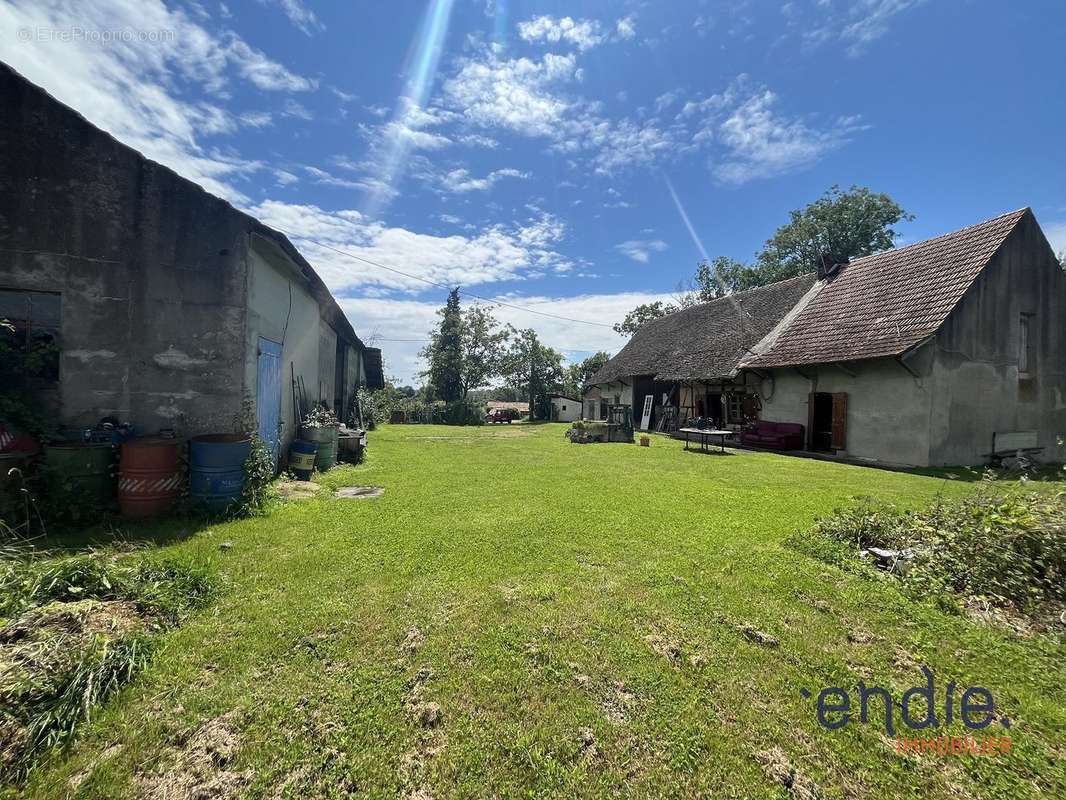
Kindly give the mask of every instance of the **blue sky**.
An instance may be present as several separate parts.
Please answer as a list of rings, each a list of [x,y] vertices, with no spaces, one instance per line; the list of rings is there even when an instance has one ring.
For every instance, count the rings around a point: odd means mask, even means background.
[[[1066,103],[1063,86],[1066,4],[1058,0],[1013,3],[942,0],[791,0],[787,2],[432,0],[325,4],[303,0],[0,2],[0,58],[117,137],[290,235],[323,276],[362,336],[380,341],[390,373],[411,382],[420,368],[416,353],[446,292],[342,256],[335,248],[480,295],[595,324],[581,324],[500,307],[500,319],[535,329],[571,359],[624,343],[608,327],[638,302],[669,296],[704,254],[749,258],[792,210],[834,185],[862,184],[891,194],[918,218],[901,228],[905,242],[926,238],[1029,204],[1057,248],[1066,248]]]

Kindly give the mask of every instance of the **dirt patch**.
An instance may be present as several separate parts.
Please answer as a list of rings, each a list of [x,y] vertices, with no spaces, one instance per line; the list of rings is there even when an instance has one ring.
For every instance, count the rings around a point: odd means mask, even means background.
[[[431,667],[423,666],[411,678],[403,701],[406,712],[420,727],[414,747],[402,757],[399,769],[399,777],[405,788],[404,797],[413,800],[432,800],[433,794],[425,785],[429,762],[444,749],[445,742],[444,733],[440,726],[443,721],[441,707],[438,703],[424,700],[424,696],[427,685],[435,677]]]
[[[765,647],[774,648],[778,647],[780,643],[778,639],[774,636],[757,629],[753,626],[749,624],[740,624],[737,629],[750,641]]]
[[[282,499],[297,501],[310,499],[316,496],[321,487],[317,484],[311,481],[283,480],[274,485]]]
[[[654,633],[644,637],[644,641],[653,652],[669,661],[674,667],[678,666],[682,659],[682,652],[681,645],[673,639],[658,633]]]
[[[757,752],[755,756],[757,761],[762,765],[764,772],[768,778],[780,784],[789,792],[790,796],[799,800],[817,800],[821,795],[819,787],[799,770],[791,764],[785,752],[779,747],[775,746],[769,750]]]
[[[0,629],[0,645],[17,645],[21,643],[40,642],[59,637],[68,639],[69,646],[69,637],[85,638],[100,635],[110,638],[116,638],[145,628],[145,619],[134,603],[127,601],[82,600],[73,602],[56,602],[30,609]]]
[[[240,750],[241,741],[236,712],[231,711],[205,723],[195,730],[181,746],[173,750],[162,773],[149,776],[143,779],[144,796],[153,800],[225,800],[238,796],[254,777],[253,770],[236,771],[231,768]]]
[[[600,703],[605,712],[608,721],[614,724],[624,724],[636,703],[637,697],[622,681],[614,681],[608,686],[606,691],[601,693]]]
[[[871,643],[879,638],[868,632],[860,629],[853,629],[848,631],[847,636],[847,640],[852,644],[862,645]]]
[[[414,655],[421,647],[425,641],[425,636],[417,626],[411,625],[405,630],[403,638],[399,646],[401,654],[409,657]]]
[[[382,496],[385,491],[383,487],[359,486],[353,486],[349,487],[340,487],[334,491],[334,496],[341,499],[370,499]]]

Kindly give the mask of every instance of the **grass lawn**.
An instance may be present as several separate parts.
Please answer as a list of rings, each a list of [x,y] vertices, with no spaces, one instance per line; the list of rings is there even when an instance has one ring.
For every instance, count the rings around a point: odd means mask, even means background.
[[[372,485],[386,488],[378,499],[336,500],[328,493],[279,505],[269,516],[197,529],[179,521],[128,530],[131,537],[153,538],[164,551],[209,561],[226,580],[222,599],[168,635],[151,667],[96,714],[70,751],[41,765],[24,789],[25,797],[140,797],[148,776],[172,767],[191,731],[224,713],[238,734],[234,784],[248,797],[807,797],[832,797],[997,798],[1066,796],[1066,647],[1049,638],[1019,639],[905,599],[887,583],[844,572],[785,548],[782,540],[855,495],[872,495],[910,505],[973,490],[970,483],[756,453],[709,455],[682,452],[682,443],[655,436],[650,449],[620,444],[570,445],[563,424],[483,427],[387,426],[372,433],[367,462],[337,469],[320,479],[325,486]],[[947,680],[990,688],[1000,713],[1011,717],[1012,753],[993,757],[898,754],[877,724],[823,730],[801,688],[852,687],[860,679],[900,693],[923,680],[918,664],[933,668],[941,703]],[[744,625],[777,638],[777,647],[757,643]]]

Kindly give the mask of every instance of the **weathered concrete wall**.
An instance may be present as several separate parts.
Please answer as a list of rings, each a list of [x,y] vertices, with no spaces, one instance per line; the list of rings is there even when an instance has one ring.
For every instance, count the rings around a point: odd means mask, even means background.
[[[986,463],[996,432],[1037,430],[1043,451],[1039,458],[1060,462],[1066,459],[1066,450],[1058,443],[1066,430],[1066,278],[1033,217],[1025,217],[971,287],[932,343],[935,351],[931,463],[941,465]],[[1032,354],[1036,362],[1028,377],[1019,375],[1021,315],[1028,315]]]
[[[299,433],[293,410],[292,376],[302,377],[312,400],[317,399],[314,393],[319,381],[319,305],[306,289],[302,277],[296,267],[275,248],[254,236],[248,251],[249,274],[247,351],[245,355],[245,384],[254,398],[257,384],[258,340],[260,336],[282,345],[281,368],[281,390],[282,450],[286,448]]]
[[[772,380],[763,381],[760,390],[763,405],[761,418],[769,421],[800,423],[807,428],[809,424],[808,404],[810,392],[844,392],[848,393],[845,451],[838,451],[838,455],[896,465],[925,466],[929,464],[929,419],[932,395],[929,374],[929,357],[919,354],[908,365],[920,374],[916,378],[892,359],[877,359],[848,365],[854,377],[834,366],[803,367],[804,376],[792,369],[776,369],[771,371]]]
[[[580,401],[566,398],[551,398],[551,402],[553,409],[552,416],[554,420],[562,422],[574,421],[580,419],[582,415],[582,405]]]
[[[334,406],[337,363],[337,337],[336,333],[325,320],[320,320],[318,327],[318,358],[319,362],[318,373],[318,398],[326,402],[331,408]],[[343,409],[334,409],[335,414],[342,415]]]
[[[109,413],[132,422],[143,432],[171,426],[190,434],[214,430],[239,409],[243,386],[245,273],[240,244],[248,219],[195,185],[133,152],[0,64],[0,259],[0,287],[58,292],[62,297],[60,389],[63,422],[75,426],[90,425]]]

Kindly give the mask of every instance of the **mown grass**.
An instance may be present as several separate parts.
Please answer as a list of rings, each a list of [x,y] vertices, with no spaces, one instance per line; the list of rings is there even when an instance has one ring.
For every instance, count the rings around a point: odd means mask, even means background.
[[[167,769],[188,731],[226,712],[240,719],[240,749],[232,769],[250,772],[241,790],[249,797],[786,797],[789,793],[756,756],[775,747],[827,797],[1056,797],[1066,795],[1066,646],[1051,638],[1020,639],[904,597],[894,587],[823,564],[783,545],[785,539],[854,496],[871,495],[909,507],[974,490],[969,483],[763,454],[699,455],[658,436],[651,445],[571,445],[563,439],[564,425],[514,425],[504,428],[386,427],[373,433],[366,463],[329,472],[318,498],[281,505],[267,516],[191,530],[179,521],[130,530],[130,537],[162,540],[161,555],[194,558],[223,574],[229,589],[216,605],[165,636],[149,668],[93,718],[72,750],[36,769],[22,793],[36,798],[141,796],[145,775]],[[872,724],[825,731],[799,690],[866,681],[901,692],[921,681],[918,664],[928,664],[940,680],[988,687],[1012,722],[1013,753],[995,757],[903,756]],[[383,498],[339,501],[326,490],[341,485],[383,485]],[[426,701],[440,704],[440,724],[423,728],[414,709]],[[777,638],[778,647],[762,646],[743,633],[746,625]]]

